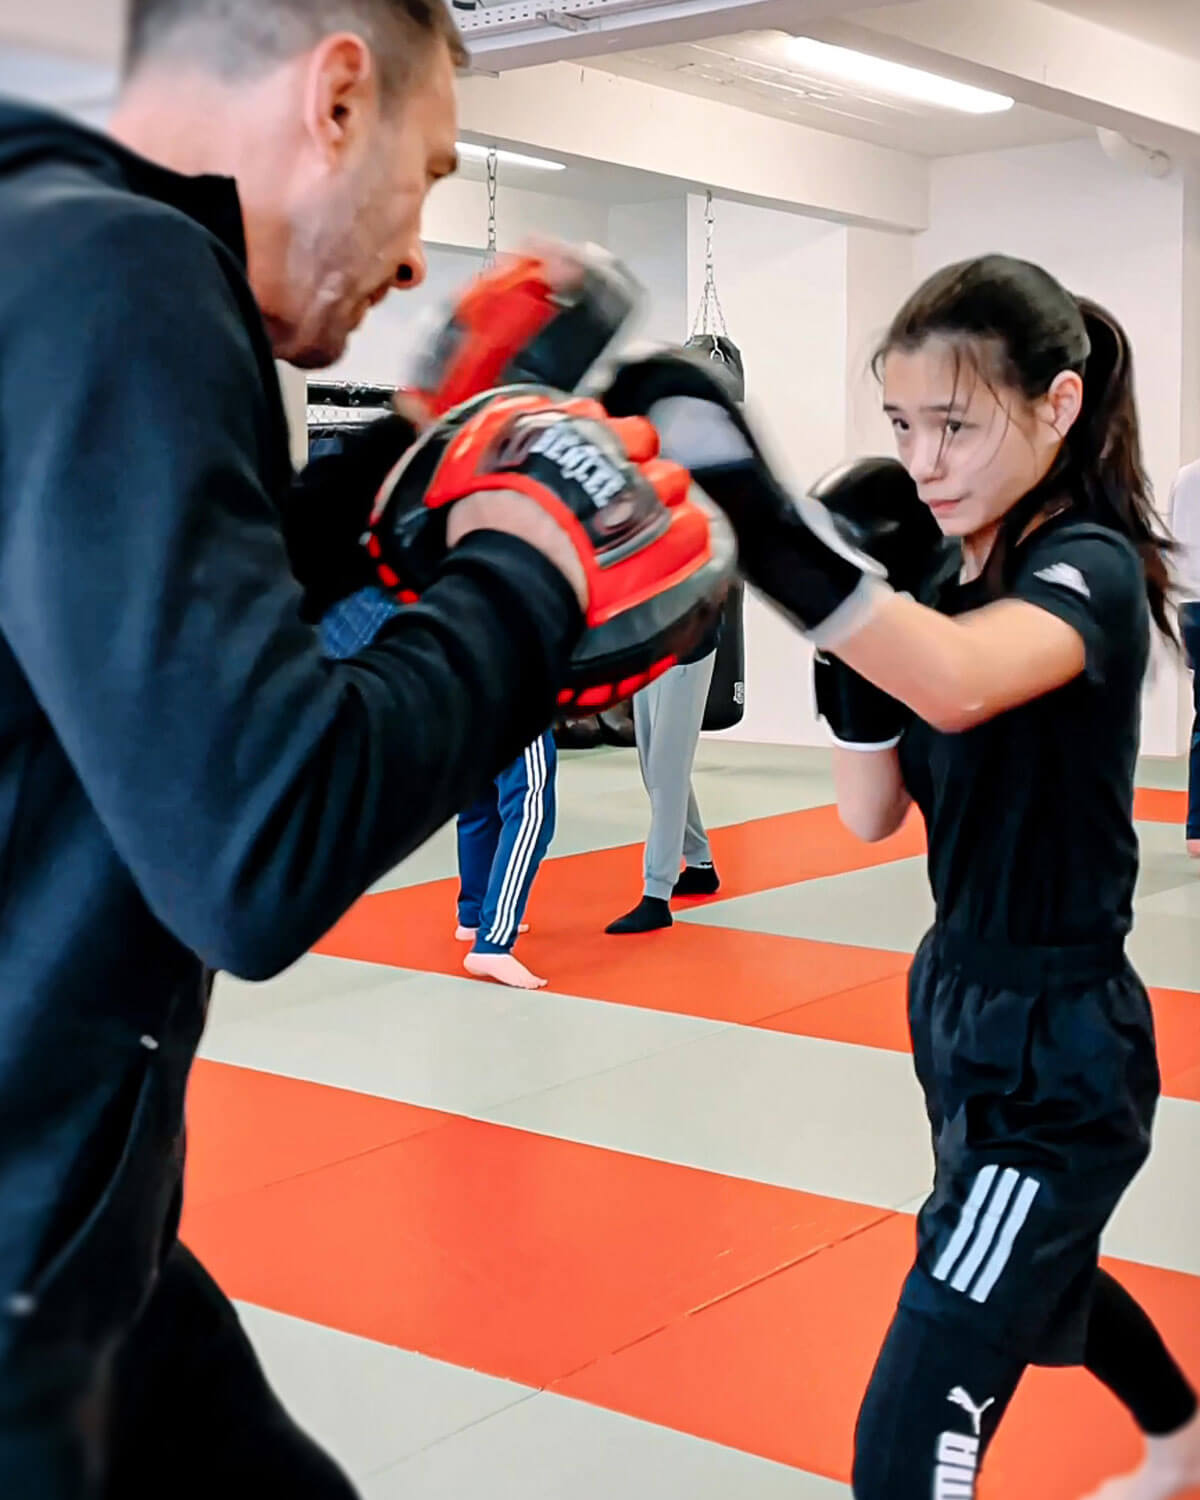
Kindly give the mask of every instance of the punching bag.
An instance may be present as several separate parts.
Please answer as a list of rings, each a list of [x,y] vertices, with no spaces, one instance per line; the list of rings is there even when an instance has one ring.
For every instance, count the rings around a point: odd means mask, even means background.
[[[702,727],[705,732],[717,732],[734,727],[743,719],[745,707],[745,661],[743,612],[744,606],[744,587],[739,580],[731,588],[723,608],[720,634]]]
[[[722,610],[716,634],[716,658],[702,726],[705,731],[714,732],[734,727],[743,719],[745,702],[744,593],[740,582],[732,586]],[[742,353],[728,334],[716,289],[713,247],[713,204],[711,191],[706,195],[706,244],[704,288],[693,331],[683,347],[700,354],[718,368],[733,400],[740,403],[747,397]],[[631,703],[627,701],[592,717],[564,722],[555,728],[559,749],[592,748],[600,744],[630,748],[636,745]]]
[[[736,726],[743,719],[745,704],[744,588],[739,581],[731,588],[722,612],[721,627],[713,674],[702,727],[705,732],[718,732]],[[741,353],[737,346],[725,333],[700,332],[692,335],[684,347],[701,353],[721,370],[734,400],[744,402],[746,393],[744,367]]]
[[[732,397],[739,402],[744,402],[746,397],[744,366],[741,352],[735,343],[724,333],[699,332],[692,335],[683,347],[702,354],[710,361],[719,366],[726,377]]]
[[[745,706],[744,588],[739,581],[731,588],[722,611],[712,680],[706,704],[702,727],[705,732],[717,732],[734,727],[743,719]],[[706,237],[705,254],[705,277],[698,314],[685,348],[703,356],[719,371],[732,399],[741,404],[747,399],[743,354],[729,335],[716,286],[714,243],[715,217],[712,190],[706,193],[705,214]]]

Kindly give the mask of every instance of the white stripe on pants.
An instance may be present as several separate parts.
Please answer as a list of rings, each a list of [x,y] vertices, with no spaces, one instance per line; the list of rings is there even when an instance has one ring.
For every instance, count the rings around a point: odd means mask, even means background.
[[[527,788],[523,804],[522,820],[503,879],[494,922],[485,936],[488,943],[500,946],[511,946],[516,938],[522,909],[519,902],[530,876],[544,820],[547,767],[544,739],[539,738],[523,751]]]
[[[651,818],[644,859],[644,895],[667,900],[679,875],[681,858],[692,864],[711,861],[710,846],[691,784],[692,769],[715,663],[715,651],[697,663],[675,667],[635,696],[633,703],[635,733],[642,776],[651,802]]]

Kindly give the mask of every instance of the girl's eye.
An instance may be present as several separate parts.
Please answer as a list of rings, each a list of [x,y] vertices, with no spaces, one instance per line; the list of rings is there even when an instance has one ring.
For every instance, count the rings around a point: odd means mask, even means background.
[[[907,422],[903,419],[899,417],[892,417],[892,424],[894,431],[899,434],[908,432],[909,428]]]
[[[946,432],[952,436],[962,431],[965,425],[964,421],[951,419],[946,422]]]

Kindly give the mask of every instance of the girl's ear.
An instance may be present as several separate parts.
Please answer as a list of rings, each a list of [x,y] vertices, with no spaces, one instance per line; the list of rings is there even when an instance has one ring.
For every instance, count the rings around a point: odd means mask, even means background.
[[[1044,419],[1053,428],[1060,438],[1064,439],[1080,415],[1083,403],[1083,380],[1079,374],[1073,371],[1065,371],[1057,375],[1039,406]]]

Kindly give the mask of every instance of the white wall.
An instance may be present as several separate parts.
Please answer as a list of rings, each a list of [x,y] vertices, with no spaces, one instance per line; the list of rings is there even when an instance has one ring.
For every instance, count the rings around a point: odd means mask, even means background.
[[[1183,186],[1178,176],[1156,181],[1113,165],[1093,139],[1076,142],[938,161],[933,167],[931,228],[915,240],[915,268],[919,278],[953,260],[990,250],[1015,254],[1041,263],[1075,293],[1088,295],[1109,307],[1127,328],[1133,347],[1144,443],[1151,476],[1163,503],[1179,461],[1181,411]]]
[[[528,236],[549,236],[573,242],[598,242],[622,258],[642,283],[647,297],[631,336],[678,343],[687,336],[689,320],[686,250],[686,201],[684,196],[646,203],[608,204],[552,194],[506,188],[502,182],[497,197],[498,245],[501,252],[516,249]],[[481,269],[486,240],[487,200],[483,183],[457,182],[442,185],[431,196],[424,223],[428,272],[425,284],[411,291],[394,293],[369,315],[351,340],[344,358],[322,378],[376,383],[401,381],[414,339],[421,336],[422,324]]]
[[[1160,506],[1165,507],[1171,481],[1182,459],[1191,456],[1183,447],[1185,402],[1196,393],[1184,391],[1184,183],[1178,175],[1160,181],[1135,175],[1114,165],[1092,139],[1072,143],[941,160],[933,165],[930,228],[915,241],[915,268],[918,278],[949,262],[991,250],[1014,254],[1042,263],[1074,293],[1088,295],[1108,307],[1126,327],[1132,343],[1146,461]],[[1182,750],[1181,673],[1169,658],[1161,656],[1144,704],[1143,749],[1147,754],[1174,755]]]
[[[1184,463],[1200,457],[1200,168],[1194,168],[1184,179],[1183,191],[1182,304],[1182,394],[1181,453]]]
[[[538,183],[537,188],[517,187],[507,180],[503,164],[500,168],[496,205],[499,247],[512,249],[529,235],[549,234],[575,241],[603,241],[608,225],[608,206],[604,201],[566,195],[559,184],[564,173],[523,173],[523,181]],[[482,179],[455,177],[438,184],[428,198],[423,215],[423,236],[429,244],[484,250],[487,232],[487,188]]]
[[[611,206],[608,212],[606,236],[602,243],[637,275],[645,290],[645,301],[632,336],[663,343],[682,343],[690,331],[692,309],[689,299],[687,252],[688,203],[684,194],[654,202]]]
[[[845,307],[847,366],[846,454],[895,453],[895,441],[891,425],[882,412],[880,385],[871,368],[872,360],[894,316],[914,286],[914,248],[912,236],[850,226],[847,233],[846,303]]]

